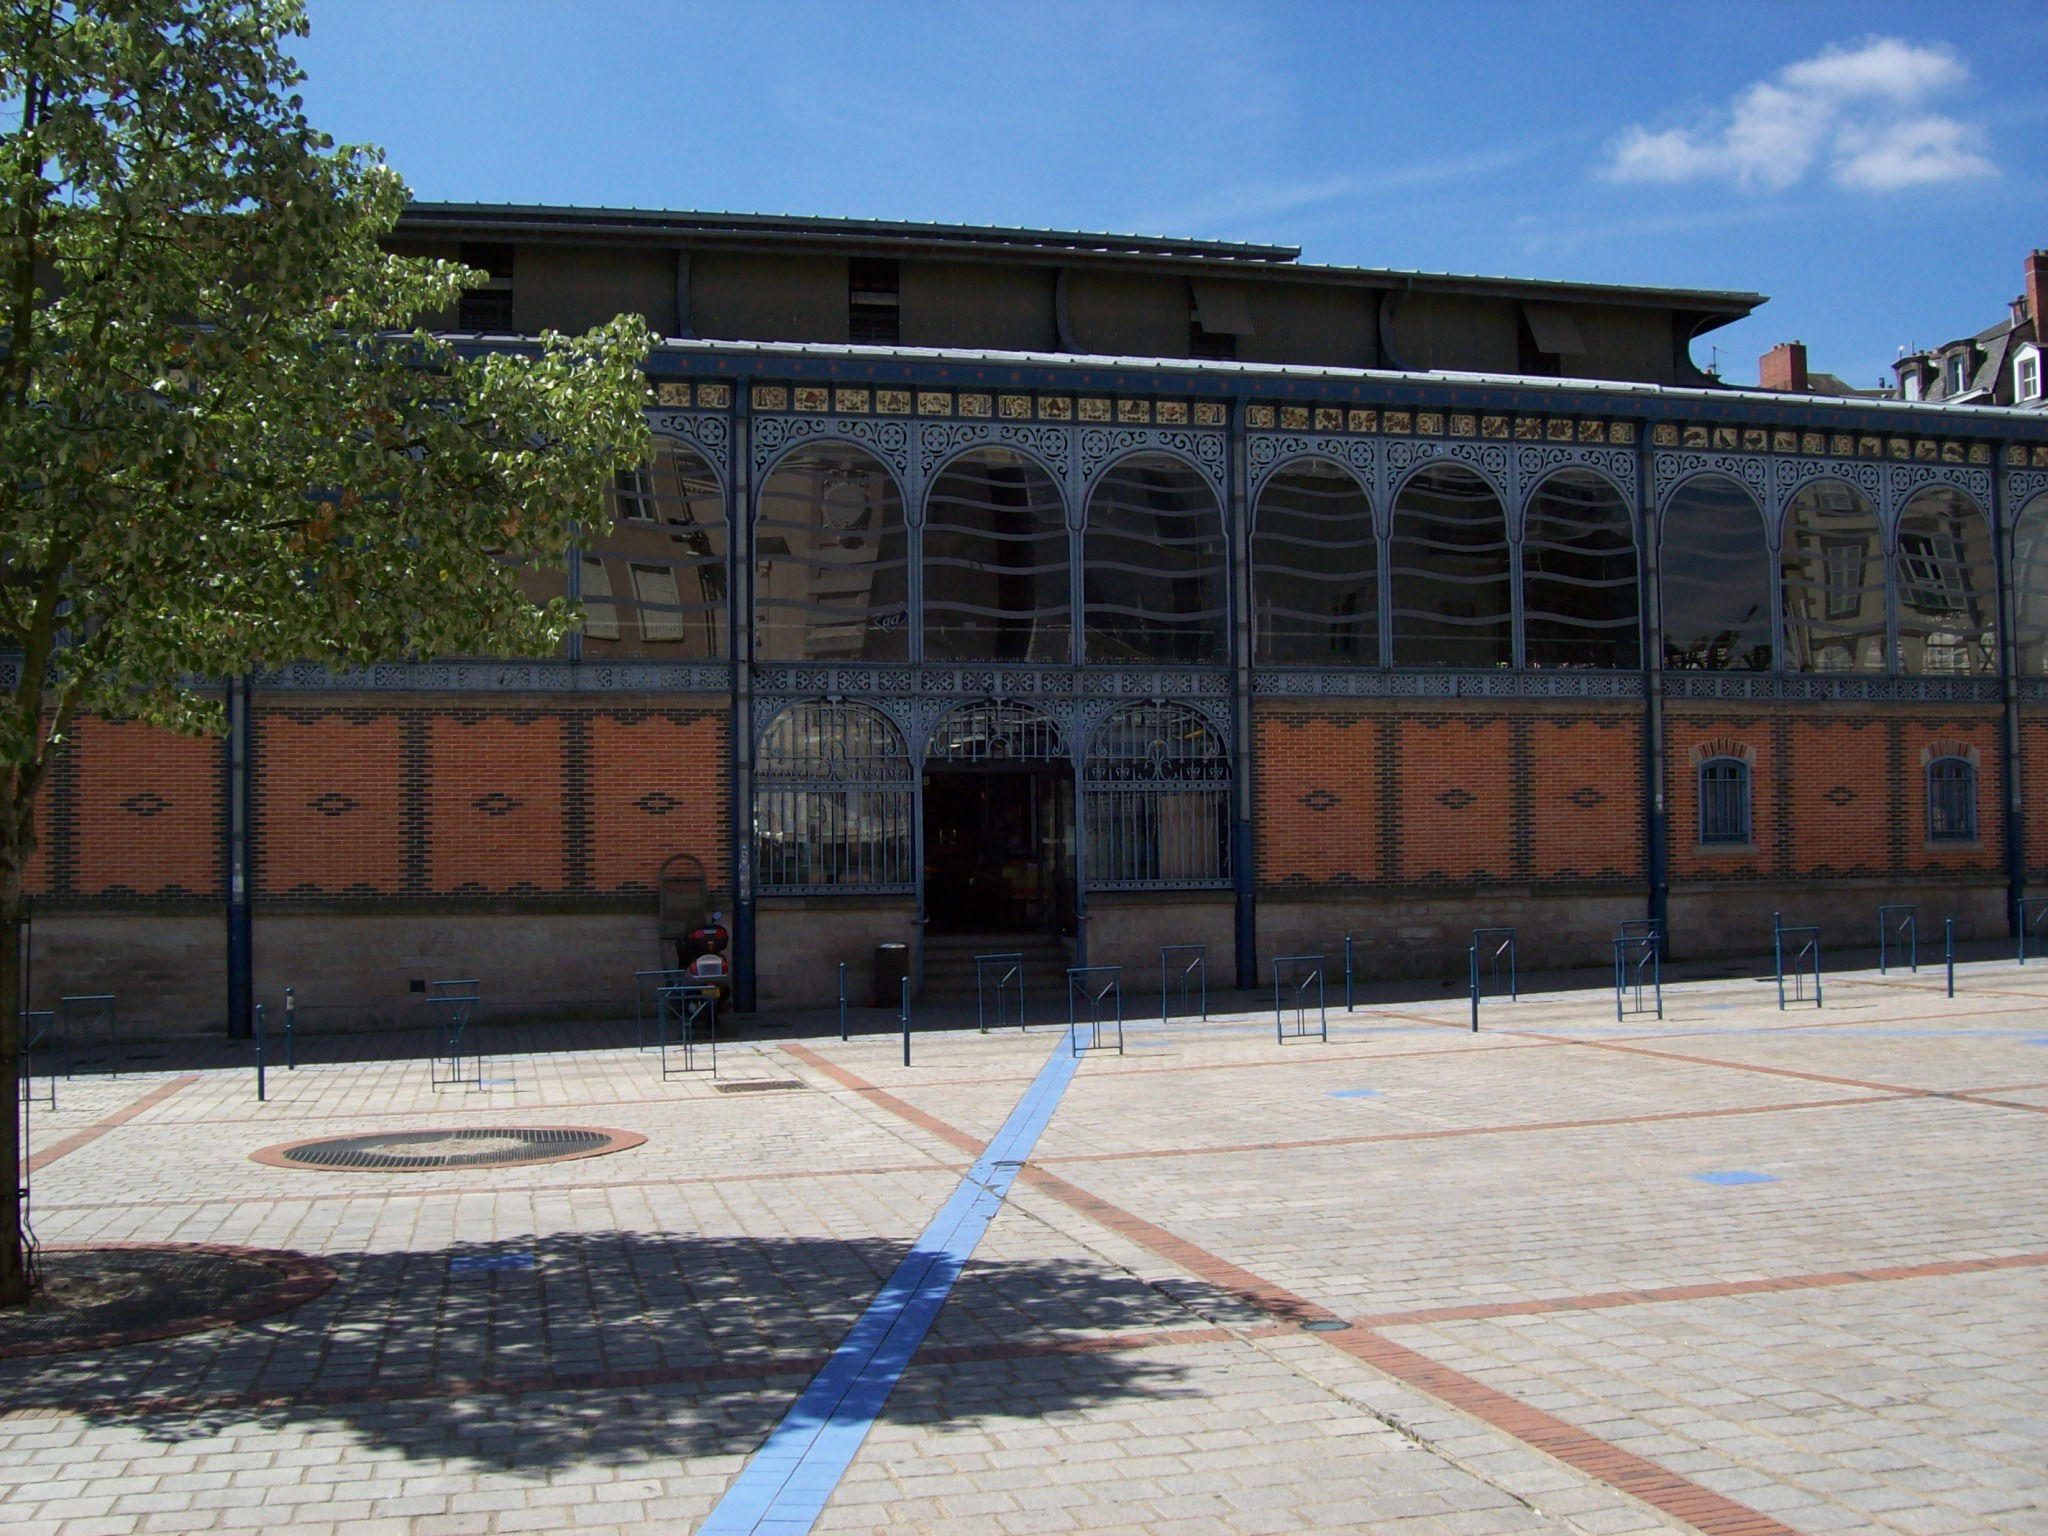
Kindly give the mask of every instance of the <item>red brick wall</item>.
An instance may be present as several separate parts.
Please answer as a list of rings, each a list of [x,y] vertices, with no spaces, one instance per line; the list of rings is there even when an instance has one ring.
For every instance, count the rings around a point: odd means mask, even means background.
[[[2003,869],[2003,787],[1998,717],[1994,712],[1926,714],[1778,709],[1719,714],[1667,713],[1667,792],[1673,877],[1677,880],[1878,878],[1917,875],[2000,877]],[[1733,743],[1751,753],[1753,851],[1705,849],[1698,844],[1697,747],[1718,751]],[[1958,748],[1974,751],[1977,760],[1979,841],[1973,845],[1928,844],[1923,753]]]
[[[218,740],[184,737],[136,723],[89,719],[78,723],[61,769],[62,784],[47,784],[44,793],[64,796],[45,805],[51,835],[46,854],[55,894],[70,892],[95,898],[219,899],[221,888],[222,749]]]
[[[1641,881],[1644,869],[1639,723],[1631,710],[1510,712],[1402,706],[1263,706],[1255,716],[1255,808],[1259,884],[1271,888],[1602,880]]]
[[[257,771],[254,788],[255,820],[258,828],[257,893],[260,897],[299,895],[393,895],[404,889],[400,719],[395,713],[359,709],[259,710],[255,720]]]

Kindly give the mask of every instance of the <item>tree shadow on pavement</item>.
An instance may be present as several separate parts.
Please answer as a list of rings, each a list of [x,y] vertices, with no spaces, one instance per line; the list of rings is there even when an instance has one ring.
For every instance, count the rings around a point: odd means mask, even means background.
[[[152,1441],[189,1442],[256,1427],[311,1432],[345,1427],[367,1446],[395,1447],[407,1458],[523,1472],[751,1452],[839,1342],[908,1249],[880,1239],[756,1238],[604,1231],[407,1251],[322,1254],[342,1275],[331,1291],[295,1311],[249,1325],[121,1348],[0,1363],[0,1408],[21,1415],[45,1407],[132,1429]],[[1098,1346],[1103,1337],[1206,1326],[1187,1306],[1127,1273],[1089,1261],[1052,1258],[970,1262],[882,1417],[966,1428],[983,1409],[1035,1415],[1123,1398],[1177,1396],[1182,1370],[1154,1353]]]

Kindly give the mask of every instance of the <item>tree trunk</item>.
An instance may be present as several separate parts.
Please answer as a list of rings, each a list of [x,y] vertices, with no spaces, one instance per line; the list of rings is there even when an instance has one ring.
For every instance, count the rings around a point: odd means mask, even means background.
[[[22,1041],[20,923],[22,905],[18,870],[0,867],[0,1099],[5,1105],[0,1111],[0,1307],[24,1305],[31,1293],[25,1238],[25,1166],[22,1143],[22,1102],[19,1073]]]

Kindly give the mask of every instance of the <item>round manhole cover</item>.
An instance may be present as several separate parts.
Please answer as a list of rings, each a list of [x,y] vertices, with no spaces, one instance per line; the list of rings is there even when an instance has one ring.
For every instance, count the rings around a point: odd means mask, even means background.
[[[527,1165],[602,1155],[640,1145],[646,1138],[631,1132],[589,1127],[521,1127],[517,1128],[439,1128],[311,1139],[262,1149],[252,1155],[256,1161],[275,1166],[334,1171],[414,1171]]]

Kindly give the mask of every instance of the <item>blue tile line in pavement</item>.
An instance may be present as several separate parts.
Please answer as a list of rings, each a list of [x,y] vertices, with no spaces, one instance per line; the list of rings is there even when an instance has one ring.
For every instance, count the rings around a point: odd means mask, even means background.
[[[1779,1181],[1776,1176],[1749,1170],[1730,1170],[1725,1171],[1696,1173],[1690,1177],[1700,1182],[1724,1186],[1737,1186]]]
[[[941,1308],[1071,1082],[1079,1061],[1061,1041],[991,1142],[856,1323],[699,1528],[699,1536],[798,1536],[811,1530]]]

